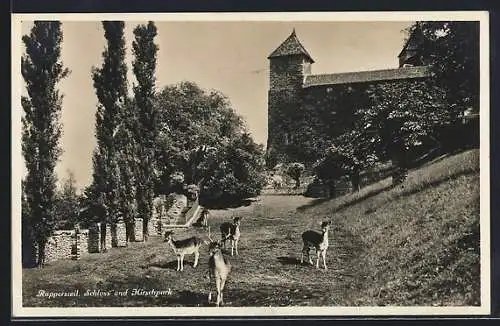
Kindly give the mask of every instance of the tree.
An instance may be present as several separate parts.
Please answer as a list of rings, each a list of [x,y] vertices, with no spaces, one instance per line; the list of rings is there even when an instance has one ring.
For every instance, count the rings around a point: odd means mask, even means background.
[[[29,35],[24,35],[22,39],[26,49],[26,54],[21,57],[21,72],[26,85],[28,96],[23,96],[21,100],[24,113],[22,120],[22,150],[26,165],[27,171],[25,182],[25,196],[27,209],[34,239],[38,246],[38,264],[43,267],[45,256],[45,248],[46,242],[54,227],[53,212],[56,190],[56,182],[55,167],[61,153],[59,142],[61,134],[60,115],[63,96],[57,90],[56,85],[69,74],[69,70],[65,68],[60,60],[63,35],[60,21],[36,21]]]
[[[313,167],[315,174],[322,182],[328,186],[329,194],[330,197],[334,197],[336,192],[336,181],[346,174],[345,170],[342,165],[343,157],[340,150],[334,146],[330,146],[326,151],[322,159],[318,160]]]
[[[67,170],[68,174],[56,196],[56,202],[54,212],[55,229],[73,229],[79,222],[79,215],[80,203],[79,196],[77,193],[76,180],[74,174],[71,170]]]
[[[156,140],[156,111],[153,103],[155,95],[155,86],[156,80],[155,75],[158,46],[153,42],[157,34],[157,29],[153,21],[149,21],[147,25],[139,25],[134,30],[135,39],[132,44],[135,57],[133,64],[133,71],[138,83],[134,88],[135,100],[137,106],[138,124],[136,138],[138,145],[138,152],[139,164],[136,173],[136,180],[138,213],[143,219],[143,224],[144,238],[147,242],[148,234],[148,223],[151,217],[153,208],[152,205],[154,194],[154,181],[155,175],[154,148]]]
[[[451,118],[457,119],[464,111],[471,108],[477,112],[479,111],[479,22],[469,21],[418,21],[410,27],[408,34],[418,33],[423,36],[420,46],[421,63],[430,65],[437,81],[446,91],[446,97],[449,107]]]
[[[140,173],[139,175],[141,161],[139,157],[140,145],[136,135],[139,128],[136,109],[136,105],[130,100],[126,100],[118,115],[120,124],[116,130],[113,137],[116,148],[116,157],[117,171],[119,182],[117,186],[118,219],[124,221],[126,226],[126,237],[127,243],[135,240],[135,219],[138,213],[137,204],[138,199],[137,192],[139,185]]]
[[[361,109],[357,112],[362,124],[371,132],[377,145],[378,157],[385,159],[391,159],[396,168],[396,173],[393,177],[393,182],[397,184],[405,180],[409,167],[410,157],[416,149],[420,147],[424,141],[431,139],[434,131],[438,126],[448,123],[449,117],[445,100],[445,91],[433,80],[426,80],[422,81],[403,81],[383,83],[372,85],[368,91],[371,102],[371,106]]]
[[[305,168],[304,164],[296,162],[294,162],[287,165],[286,172],[295,182],[295,187],[296,189],[300,187],[300,178],[304,172]]]
[[[125,56],[124,21],[103,21],[104,35],[108,44],[102,54],[104,61],[101,68],[93,68],[92,75],[94,86],[99,103],[96,114],[96,127],[95,131],[97,142],[97,147],[94,152],[93,159],[93,184],[91,188],[93,192],[92,197],[101,208],[97,210],[102,213],[100,220],[103,224],[104,230],[107,223],[115,223],[119,215],[119,192],[120,180],[119,167],[117,159],[118,150],[115,137],[121,122],[120,112],[124,106],[127,96],[127,83],[126,78],[127,68],[124,60]]]
[[[215,91],[206,92],[193,82],[183,82],[178,84],[165,87],[156,97],[156,106],[158,114],[158,134],[156,150],[156,159],[160,177],[160,183],[157,187],[158,191],[164,193],[169,192],[168,186],[169,176],[176,171],[183,171],[187,183],[197,183],[201,180],[195,175],[197,166],[202,163],[196,156],[204,156],[203,152],[197,153],[197,149],[203,146],[207,148],[219,148],[237,135],[242,129],[242,119],[234,113],[227,98],[223,95]]]
[[[200,201],[207,206],[218,206],[226,207],[231,205],[238,204],[244,199],[258,195],[266,182],[264,173],[265,167],[264,151],[261,145],[256,145],[249,133],[245,132],[223,145],[214,153],[213,164],[214,169],[208,169],[209,173],[205,174],[206,182],[200,192]]]
[[[156,151],[158,167],[162,178],[157,190],[167,193],[175,190],[169,181],[169,177],[175,172],[182,172],[186,184],[197,184],[200,189],[200,201],[209,204],[224,198],[236,201],[258,192],[263,186],[260,173],[263,168],[263,150],[255,144],[245,129],[242,118],[236,114],[225,96],[216,91],[207,91],[202,89],[194,83],[184,82],[174,85],[165,87],[157,96],[158,123],[159,133]]]

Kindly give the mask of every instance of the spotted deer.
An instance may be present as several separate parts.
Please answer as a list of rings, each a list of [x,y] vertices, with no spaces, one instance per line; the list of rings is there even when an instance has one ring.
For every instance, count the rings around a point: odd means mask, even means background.
[[[319,264],[320,256],[322,256],[325,271],[327,269],[326,260],[326,252],[329,244],[328,241],[328,233],[331,223],[330,221],[326,221],[321,224],[322,233],[311,230],[306,231],[302,233],[303,245],[302,253],[301,258],[301,264],[304,260],[304,255],[308,255],[309,262],[312,266],[313,264],[310,254],[310,249],[315,248],[317,256],[316,263],[316,268],[319,268]]]
[[[183,271],[183,263],[185,255],[194,254],[194,262],[193,266],[194,268],[198,265],[199,253],[199,247],[205,242],[200,238],[195,236],[188,238],[180,240],[174,240],[173,237],[174,231],[166,231],[164,237],[164,242],[168,243],[176,255],[177,257],[177,271]]]
[[[209,244],[208,246],[209,254],[209,258],[208,263],[209,271],[208,275],[210,286],[214,280],[215,282],[217,294],[216,305],[218,308],[223,302],[223,290],[228,276],[231,270],[231,264],[228,258],[223,255],[222,250],[222,245],[220,241],[214,241],[210,236],[210,226],[208,229]],[[210,303],[212,299],[212,292],[209,290],[208,301]]]
[[[221,240],[223,248],[226,248],[226,241],[229,240],[231,244],[231,256],[233,256],[234,251],[238,256],[238,243],[241,235],[240,230],[240,225],[241,217],[234,217],[232,222],[226,222],[220,225],[221,236]]]

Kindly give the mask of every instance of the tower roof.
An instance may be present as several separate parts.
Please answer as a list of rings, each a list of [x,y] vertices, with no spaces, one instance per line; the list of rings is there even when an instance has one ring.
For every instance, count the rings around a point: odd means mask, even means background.
[[[398,56],[399,58],[403,55],[405,51],[412,51],[417,50],[421,47],[423,40],[424,36],[420,26],[418,23],[416,27],[413,31],[405,43],[401,51]]]
[[[268,56],[268,59],[275,57],[278,57],[294,55],[303,55],[307,57],[313,64],[315,62],[301,43],[295,33],[295,29],[294,28],[290,36],[277,48]]]

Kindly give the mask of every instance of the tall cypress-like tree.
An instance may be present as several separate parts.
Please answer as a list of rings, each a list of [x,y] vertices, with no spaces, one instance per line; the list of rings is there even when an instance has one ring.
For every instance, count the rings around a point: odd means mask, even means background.
[[[38,246],[38,265],[43,266],[45,255],[45,245],[54,227],[53,218],[53,209],[56,191],[56,182],[55,167],[61,152],[59,145],[62,128],[59,122],[63,97],[56,88],[57,83],[68,75],[69,71],[60,60],[63,35],[60,21],[36,21],[29,35],[23,36],[22,40],[26,48],[26,53],[21,59],[21,71],[26,85],[28,96],[22,96],[22,105],[25,114],[22,120],[23,129],[22,140],[22,148],[27,170],[27,174],[24,183],[24,192],[25,206],[28,214],[23,214],[24,222],[30,226],[34,240]]]
[[[127,70],[125,62],[125,56],[124,21],[103,21],[102,24],[107,45],[102,54],[104,61],[101,68],[93,68],[92,75],[94,86],[99,103],[96,114],[96,129],[97,147],[94,152],[93,161],[93,173],[92,198],[101,208],[102,215],[99,219],[105,224],[110,223],[114,224],[119,216],[120,210],[119,201],[120,169],[117,158],[119,149],[116,143],[116,138],[121,122],[120,112],[125,104],[127,95],[127,82],[126,78]],[[106,238],[104,233],[102,239]]]
[[[137,106],[138,125],[136,138],[139,144],[138,151],[139,165],[137,171],[137,196],[138,212],[139,216],[143,218],[143,228],[146,241],[148,234],[148,223],[152,213],[152,203],[154,195],[155,176],[154,173],[154,147],[156,136],[156,122],[155,109],[153,103],[155,95],[155,85],[156,81],[155,74],[158,46],[153,42],[157,34],[157,29],[153,21],[149,21],[147,25],[138,25],[134,30],[135,39],[133,42],[133,52],[135,56],[133,63],[133,70],[138,84],[134,86],[135,101]]]

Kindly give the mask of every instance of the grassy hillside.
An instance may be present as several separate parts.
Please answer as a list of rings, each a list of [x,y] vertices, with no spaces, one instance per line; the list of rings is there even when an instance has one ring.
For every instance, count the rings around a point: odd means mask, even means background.
[[[479,305],[479,169],[479,152],[475,150],[436,160],[419,169],[412,171],[403,187],[392,188],[390,178],[362,189],[361,193],[318,204],[319,200],[302,211],[314,215],[331,214],[335,222],[361,241],[359,251],[352,253],[356,262],[353,267],[359,270],[362,287],[351,295],[354,305],[391,305],[395,304],[416,305]]]
[[[262,196],[262,200],[249,206],[212,212],[214,218],[209,221],[214,235],[218,237],[218,226],[235,214],[242,216],[240,256],[230,257],[233,267],[224,296],[227,306],[270,306],[425,305],[479,305],[479,190],[478,151],[471,151],[439,160],[411,172],[404,188],[391,188],[389,178],[362,189],[359,193],[330,200],[314,200],[300,196]],[[175,271],[176,259],[171,250],[158,238],[153,237],[149,243],[133,243],[129,248],[113,248],[108,253],[87,255],[79,261],[64,261],[54,262],[42,270],[28,269],[23,271],[23,302],[25,306],[205,306],[209,285],[205,276],[207,272],[207,248],[201,249],[200,264],[196,269],[192,267],[193,256],[187,256],[183,273]],[[317,270],[311,266],[300,264],[301,234],[306,229],[318,229],[322,219],[331,217],[333,222],[327,258],[328,270]],[[162,290],[171,290],[166,295],[90,296],[48,298],[35,296],[39,290],[51,291],[92,290],[122,291],[136,288]],[[177,239],[196,234],[206,237],[205,231],[195,228],[175,234]]]

